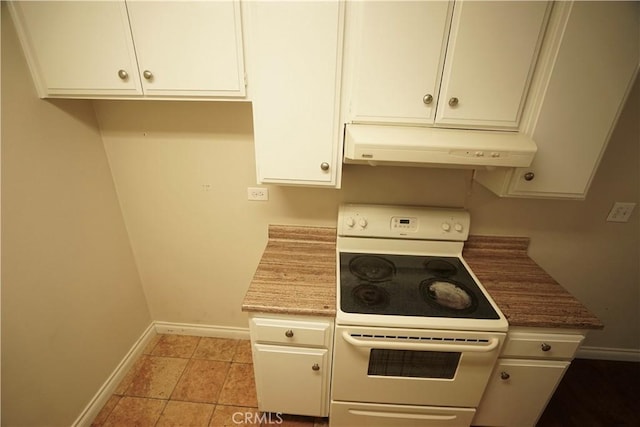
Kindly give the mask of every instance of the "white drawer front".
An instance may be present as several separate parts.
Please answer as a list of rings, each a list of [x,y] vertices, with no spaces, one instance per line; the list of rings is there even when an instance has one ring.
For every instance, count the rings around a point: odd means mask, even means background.
[[[469,427],[475,413],[475,409],[469,408],[454,408],[421,406],[377,404],[346,402],[332,402],[329,421],[331,427],[351,427],[356,426],[379,427]]]
[[[583,335],[525,333],[517,332],[508,334],[500,357],[519,357],[553,359],[572,359],[584,338]]]
[[[260,318],[252,318],[250,321],[250,329],[252,338],[255,342],[266,343],[273,343],[310,346],[325,347],[329,347],[331,339],[331,323],[319,321],[304,321],[284,319]]]

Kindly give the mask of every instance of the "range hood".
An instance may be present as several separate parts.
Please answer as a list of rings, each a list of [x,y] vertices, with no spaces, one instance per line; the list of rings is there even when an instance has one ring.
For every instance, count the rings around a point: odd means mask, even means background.
[[[529,167],[537,150],[536,144],[531,138],[518,132],[450,129],[427,127],[381,125],[347,124],[345,131],[345,143],[344,162],[375,165],[380,164],[391,164],[411,166],[428,166],[472,168],[487,167]]]

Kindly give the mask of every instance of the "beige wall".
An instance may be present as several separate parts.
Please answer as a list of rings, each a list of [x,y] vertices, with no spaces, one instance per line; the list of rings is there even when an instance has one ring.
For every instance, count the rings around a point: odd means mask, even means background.
[[[116,195],[107,160],[91,103],[87,101],[45,101],[38,99],[3,1],[2,10],[2,87],[2,332],[2,425],[27,426],[65,426],[74,421],[142,333],[151,321]]]
[[[345,165],[342,190],[269,186],[269,202],[246,201],[246,187],[256,185],[250,104],[242,103],[210,103],[95,101],[95,108],[152,315],[155,320],[225,326],[246,327],[246,316],[238,309],[266,241],[267,226],[271,223],[335,225],[338,203],[345,202],[397,203],[467,207],[471,212],[473,234],[525,235],[532,238],[530,255],[602,319],[607,324],[605,331],[592,334],[587,343],[592,346],[637,350],[640,346],[638,246],[640,217],[635,211],[630,223],[618,224],[604,222],[613,201],[639,201],[638,105],[640,95],[637,87],[608,149],[586,201],[501,199],[470,180],[470,172],[457,170],[376,167]]]

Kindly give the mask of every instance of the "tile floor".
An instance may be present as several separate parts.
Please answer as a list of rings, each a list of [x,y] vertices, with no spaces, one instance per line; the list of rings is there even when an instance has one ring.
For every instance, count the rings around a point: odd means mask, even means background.
[[[157,335],[147,347],[112,395],[94,421],[91,426],[146,426],[155,427],[178,426],[182,427],[257,426],[319,427],[328,425],[328,419],[285,415],[281,418],[274,414],[261,414],[258,410],[252,361],[250,341],[244,340],[176,335]]]

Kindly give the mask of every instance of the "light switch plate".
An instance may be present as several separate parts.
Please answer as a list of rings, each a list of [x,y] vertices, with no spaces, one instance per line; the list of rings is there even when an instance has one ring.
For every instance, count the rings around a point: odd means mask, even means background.
[[[627,222],[633,211],[637,203],[615,202],[607,218],[607,222]]]

